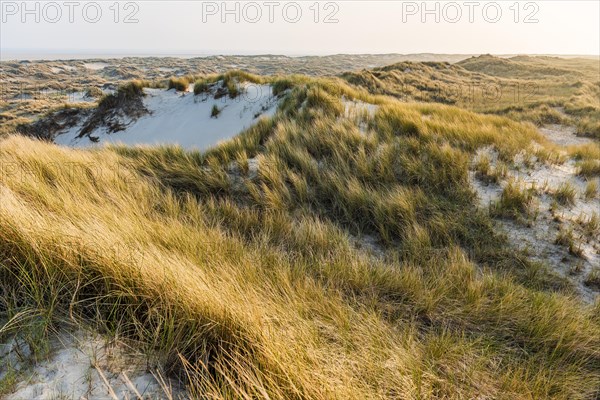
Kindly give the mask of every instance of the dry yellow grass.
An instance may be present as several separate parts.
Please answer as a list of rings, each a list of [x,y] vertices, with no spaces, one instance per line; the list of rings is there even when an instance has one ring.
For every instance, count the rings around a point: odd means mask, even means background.
[[[450,104],[483,113],[503,115],[515,120],[528,121],[537,125],[552,124],[576,125],[579,134],[596,138],[600,137],[600,109],[598,101],[600,94],[598,82],[599,73],[598,60],[588,59],[563,59],[556,57],[517,57],[505,59],[487,55],[468,59],[454,64],[434,62],[404,62],[384,67],[343,74],[343,78],[353,85],[364,88],[375,94],[385,94],[407,101],[432,102]]]
[[[596,397],[600,381],[600,326],[598,305],[588,306],[569,296],[559,280],[505,246],[485,214],[474,211],[474,199],[466,184],[469,155],[480,146],[495,145],[508,158],[540,138],[533,128],[498,117],[486,117],[441,105],[401,104],[355,91],[332,79],[298,83],[279,114],[205,154],[188,153],[176,148],[73,150],[14,136],[0,141],[0,310],[21,330],[46,328],[70,318],[127,338],[160,362],[170,374],[188,381],[190,394],[198,398],[340,399],[415,398],[546,398],[583,399]],[[339,116],[341,95],[379,103],[380,109],[369,119],[367,136]],[[231,173],[231,162],[243,165],[256,156],[259,166],[257,176]],[[378,255],[355,245],[360,235],[374,235],[382,252]],[[313,108],[300,106],[308,98]]]

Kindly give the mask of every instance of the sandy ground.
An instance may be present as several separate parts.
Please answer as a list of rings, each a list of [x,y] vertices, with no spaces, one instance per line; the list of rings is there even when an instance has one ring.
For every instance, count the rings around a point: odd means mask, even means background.
[[[273,95],[270,85],[247,84],[243,86],[243,93],[234,99],[227,96],[216,99],[215,92],[218,84],[214,84],[212,93],[196,95],[190,92],[191,88],[186,92],[178,92],[174,90],[152,89],[145,89],[146,96],[143,101],[150,114],[135,120],[122,117],[118,124],[125,126],[124,130],[110,133],[106,127],[100,126],[87,136],[79,137],[84,121],[66,131],[59,133],[55,140],[57,144],[74,147],[89,147],[112,143],[120,143],[128,145],[161,145],[168,144],[179,145],[187,149],[204,150],[224,140],[230,139],[257,122],[259,118],[273,116],[280,99]],[[221,111],[215,118],[210,115],[214,105]]]
[[[592,139],[581,137],[575,135],[576,129],[575,127],[565,126],[556,124],[552,124],[544,127],[540,128],[540,132],[544,134],[548,139],[561,146],[578,145],[590,143]]]
[[[587,198],[584,194],[587,183],[585,179],[577,175],[577,168],[573,160],[568,160],[564,163],[548,165],[536,162],[530,169],[518,160],[509,168],[507,176],[498,184],[486,184],[477,179],[474,172],[471,173],[471,182],[478,196],[481,207],[486,209],[500,198],[504,186],[511,180],[518,182],[523,187],[536,189],[532,207],[534,211],[533,217],[527,221],[519,221],[508,219],[497,219],[497,223],[514,246],[527,252],[531,258],[545,263],[572,282],[586,302],[593,302],[599,295],[597,289],[586,284],[586,277],[595,269],[600,268],[600,239],[597,235],[586,233],[584,229],[584,223],[600,213],[600,200],[597,193],[594,198]],[[572,128],[550,125],[539,130],[553,142],[563,146],[589,143],[590,139],[576,137]],[[575,190],[575,200],[573,204],[558,205],[552,193],[563,184],[570,184]],[[581,254],[573,254],[565,244],[556,243],[557,236],[561,232],[572,231],[575,245]],[[481,149],[475,159],[486,156],[490,161],[494,169],[498,163],[497,155],[492,148]]]
[[[3,367],[0,373],[0,382],[9,374],[16,374],[18,383],[3,398],[7,400],[58,399],[158,399],[181,398],[182,388],[176,388],[156,370],[147,365],[143,356],[123,344],[81,331],[70,333],[62,333],[50,339],[50,350],[47,356],[33,363],[29,347],[24,340],[14,337],[6,343],[0,345],[0,363]]]
[[[344,106],[344,117],[349,119],[353,121],[357,126],[362,133],[366,134],[368,129],[368,123],[369,119],[373,117],[379,108],[379,106],[358,100],[350,100],[343,97],[342,102]]]

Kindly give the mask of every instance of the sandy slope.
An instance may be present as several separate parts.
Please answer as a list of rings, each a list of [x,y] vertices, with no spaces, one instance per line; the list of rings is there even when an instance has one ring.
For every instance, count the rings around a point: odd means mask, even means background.
[[[31,365],[23,357],[29,354],[28,346],[23,340],[16,338],[0,347],[0,359],[6,367],[18,373],[19,380],[13,392],[6,395],[5,400],[56,399],[130,399],[144,398],[153,399],[180,398],[177,394],[182,389],[176,388],[146,363],[144,357],[127,348],[121,343],[107,340],[99,336],[93,336],[81,330],[71,333],[64,332],[50,340],[50,354],[35,365]]]
[[[600,267],[600,238],[587,235],[583,232],[581,221],[589,221],[594,214],[600,213],[600,200],[597,196],[593,198],[587,198],[583,195],[587,181],[577,174],[578,170],[573,160],[568,160],[564,163],[547,165],[537,163],[531,168],[517,162],[515,166],[509,169],[508,176],[497,185],[484,183],[477,180],[471,172],[471,182],[478,196],[481,207],[485,209],[500,199],[503,189],[510,180],[518,182],[521,187],[537,189],[533,204],[536,216],[528,223],[506,219],[498,219],[497,222],[514,246],[527,251],[532,259],[544,262],[561,275],[573,282],[584,300],[591,303],[599,296],[597,290],[585,284],[586,277],[595,268]],[[564,146],[590,143],[591,139],[574,136],[574,128],[555,125],[550,125],[540,129],[541,133],[558,145]],[[555,202],[552,193],[566,183],[575,189],[576,193],[574,204],[559,205]],[[559,232],[573,230],[576,245],[581,252],[581,256],[570,255],[569,248],[555,242]],[[492,148],[480,149],[476,158],[487,157],[495,168],[498,162],[498,155]]]
[[[228,95],[215,100],[214,93],[195,95],[189,91],[182,93],[174,90],[152,89],[145,89],[144,105],[150,113],[136,120],[123,119],[122,123],[126,126],[125,130],[111,133],[104,127],[99,127],[90,136],[99,140],[92,142],[89,137],[78,138],[82,125],[78,125],[57,136],[55,140],[56,144],[78,147],[87,147],[107,143],[120,143],[131,145],[177,144],[187,149],[203,150],[238,134],[255,123],[261,116],[272,116],[276,111],[278,100],[273,94],[270,85],[245,84],[244,93],[232,100]],[[221,111],[217,117],[211,117],[211,111],[215,104]]]

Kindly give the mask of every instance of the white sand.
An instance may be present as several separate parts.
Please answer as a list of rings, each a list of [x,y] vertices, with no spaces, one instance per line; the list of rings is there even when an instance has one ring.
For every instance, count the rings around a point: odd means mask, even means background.
[[[374,104],[367,103],[359,100],[349,100],[345,98],[342,98],[342,102],[344,106],[344,117],[353,121],[357,126],[362,133],[366,134],[368,127],[368,120],[373,117],[379,108],[379,106]]]
[[[101,70],[109,66],[110,66],[110,64],[101,62],[95,62],[91,63],[85,63],[83,64],[85,68],[92,70]]]
[[[548,139],[559,145],[565,146],[574,145],[579,145],[583,144],[592,143],[593,141],[592,139],[584,137],[575,136],[576,128],[574,127],[558,125],[553,124],[540,128],[540,132],[544,134]]]
[[[260,117],[274,115],[279,100],[273,96],[270,85],[245,85],[246,92],[233,100],[227,96],[215,100],[214,94],[203,94],[196,96],[191,92],[181,93],[174,90],[152,89],[144,89],[147,95],[144,99],[144,104],[151,113],[133,121],[124,119],[122,123],[127,126],[125,130],[112,133],[107,132],[106,128],[97,129],[90,135],[99,139],[96,144],[87,137],[77,139],[81,126],[77,126],[57,136],[55,143],[75,147],[87,147],[107,143],[120,143],[128,145],[153,145],[170,144],[179,145],[187,149],[204,150],[222,141],[233,137],[257,122]],[[215,118],[211,117],[212,105],[217,105],[222,112]]]
[[[598,196],[587,200],[583,194],[586,186],[586,181],[577,175],[577,169],[574,160],[569,160],[561,165],[544,165],[537,162],[531,170],[517,162],[519,169],[513,168],[509,170],[507,178],[501,181],[499,185],[485,185],[477,180],[474,173],[470,174],[472,185],[478,196],[481,207],[485,209],[500,198],[503,188],[510,179],[517,181],[524,187],[534,186],[540,192],[535,197],[533,206],[538,213],[530,225],[507,219],[498,219],[497,223],[514,247],[527,251],[532,259],[545,263],[575,284],[584,300],[592,303],[600,294],[584,284],[587,274],[595,267],[600,266],[600,238],[584,234],[578,220],[589,220],[594,213],[600,214],[600,200]],[[574,205],[558,206],[553,213],[552,206],[555,202],[552,193],[565,182],[569,184],[577,191]],[[569,253],[568,248],[554,242],[560,230],[573,229],[576,244],[581,248],[584,258],[575,257]],[[497,162],[497,153],[489,148],[479,150],[477,158],[486,155],[494,168]],[[571,131],[567,129],[554,130],[550,135],[555,138],[562,137]],[[574,274],[575,266],[579,271]],[[548,128],[541,133],[546,134]]]
[[[181,389],[170,388],[168,383],[165,388],[156,378],[160,375],[155,371],[150,372],[142,356],[134,353],[121,344],[108,341],[100,337],[79,331],[73,334],[62,334],[51,341],[51,351],[48,358],[31,366],[17,355],[14,339],[4,346],[4,351],[0,353],[0,360],[5,367],[9,365],[18,371],[18,382],[14,391],[3,398],[7,400],[54,399],[115,399],[136,399],[140,395],[145,398],[164,399],[170,394],[177,398],[177,393],[181,393]]]

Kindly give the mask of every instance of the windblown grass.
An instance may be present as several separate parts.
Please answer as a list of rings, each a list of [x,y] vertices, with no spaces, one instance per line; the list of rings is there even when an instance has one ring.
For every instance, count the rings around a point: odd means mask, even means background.
[[[596,160],[590,159],[592,160],[586,160],[582,161],[577,164],[578,168],[578,174],[584,177],[589,178],[600,177],[600,159],[594,159]]]
[[[598,288],[600,288],[600,267],[594,267],[588,274],[584,282],[587,286]]]
[[[474,167],[475,172],[475,176],[481,181],[486,184],[499,184],[499,182],[507,176],[508,172],[508,168],[505,163],[500,161],[496,163],[493,167],[490,158],[486,155],[481,155],[476,161]]]
[[[138,98],[144,96],[143,88],[150,86],[150,82],[146,81],[136,80],[123,85],[119,86],[115,93],[104,96],[99,102],[98,107],[101,108],[115,108],[118,104],[127,102],[134,98]]]
[[[169,373],[188,381],[191,395],[198,398],[347,399],[392,398],[594,398],[600,381],[600,324],[597,306],[585,306],[570,296],[565,283],[508,246],[485,213],[476,211],[474,195],[468,185],[468,162],[478,147],[493,146],[508,158],[540,138],[533,128],[498,117],[487,117],[440,105],[402,104],[350,88],[334,80],[296,81],[275,118],[264,120],[232,140],[202,154],[176,148],[106,148],[87,151],[69,150],[19,137],[0,140],[0,312],[21,327],[35,320],[50,327],[67,317],[86,322],[133,341],[163,364]],[[339,113],[341,95],[381,105],[369,122],[371,134],[366,135]],[[374,237],[381,254],[376,255],[355,244],[365,235]],[[249,173],[250,158],[259,165],[255,175]]]
[[[598,190],[598,180],[596,179],[592,179],[587,182],[586,187],[584,193],[584,197],[587,199],[592,199],[597,196]]]
[[[500,199],[491,208],[492,215],[504,217],[514,218],[518,219],[522,217],[529,217],[533,212],[533,192],[530,188],[524,187],[522,183],[511,180],[503,189]]]
[[[562,205],[574,205],[576,196],[576,191],[572,184],[565,182],[558,187],[552,194],[558,203]]]
[[[600,72],[597,59],[563,59],[556,57],[515,57],[508,59],[485,55],[452,64],[440,62],[404,62],[374,69],[342,74],[343,78],[350,84],[367,89],[371,93],[393,96],[404,101],[432,102],[455,105],[481,113],[502,115],[514,120],[531,122],[538,126],[546,124],[576,125],[578,134],[591,137],[600,138],[600,114],[598,77]]]
[[[187,77],[174,77],[169,79],[168,84],[168,89],[174,89],[178,91],[187,91],[189,86],[190,82]]]

